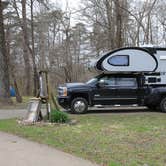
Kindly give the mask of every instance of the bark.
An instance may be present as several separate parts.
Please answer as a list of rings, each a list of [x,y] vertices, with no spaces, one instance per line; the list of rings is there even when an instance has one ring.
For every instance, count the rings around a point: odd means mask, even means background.
[[[14,88],[15,90],[16,96],[16,100],[18,103],[22,103],[22,96],[20,94],[17,82],[15,76],[13,75]]]
[[[113,2],[108,0],[105,1],[106,9],[107,16],[108,26],[108,48],[110,49],[114,49],[115,47],[115,42],[114,38],[115,40],[115,34],[114,36],[115,32],[115,25],[113,17],[113,12],[112,8]]]
[[[67,27],[65,32],[66,38],[65,48],[66,60],[66,69],[65,73],[66,79],[67,82],[71,82],[72,80],[72,74],[73,70],[72,65],[72,59],[70,51],[70,39],[69,32],[69,28]]]
[[[121,6],[120,2],[121,4],[120,0],[116,0],[115,3],[116,17],[116,47],[118,48],[122,47],[123,43],[122,38],[122,13]]]
[[[22,15],[23,19],[22,22],[23,38],[23,55],[25,64],[26,82],[26,95],[28,95],[28,97],[31,93],[31,69],[29,55],[28,44],[27,44],[28,42],[27,27],[26,9],[26,0],[22,0],[21,2],[22,6]]]
[[[9,74],[8,63],[8,59],[6,49],[5,34],[4,30],[3,15],[3,6],[2,6],[3,4],[1,0],[0,1],[0,103],[11,103],[10,96],[10,87]]]
[[[34,13],[33,8],[33,2],[35,1],[31,0],[31,32],[32,46],[32,51],[31,51],[33,66],[33,79],[34,87],[33,92],[34,96],[36,96],[39,88],[39,80],[38,76],[37,67],[35,60],[35,54],[34,39],[34,20],[33,11]]]
[[[40,22],[39,25],[40,26],[39,29],[39,49],[40,61],[39,59],[40,69],[42,70],[46,69],[46,54],[45,56],[46,50],[46,30],[47,32],[46,28],[46,24],[42,18],[40,18],[39,21]],[[42,11],[41,12],[42,14]]]

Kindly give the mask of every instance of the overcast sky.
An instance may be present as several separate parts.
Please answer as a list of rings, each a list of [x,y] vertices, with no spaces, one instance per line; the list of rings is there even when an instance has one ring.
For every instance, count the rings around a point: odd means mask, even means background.
[[[79,9],[80,1],[82,0],[62,0],[60,1],[61,2],[57,1],[63,11],[64,9],[65,11],[67,4],[68,6],[71,11],[71,13],[72,13]],[[79,13],[76,14],[76,13],[71,15],[71,25],[73,26],[80,21],[78,19],[78,15],[77,14]]]
[[[67,2],[69,6],[71,9],[78,9],[78,6],[80,2],[80,0],[62,0],[59,2],[58,0],[58,2],[62,7],[62,9],[65,9]]]

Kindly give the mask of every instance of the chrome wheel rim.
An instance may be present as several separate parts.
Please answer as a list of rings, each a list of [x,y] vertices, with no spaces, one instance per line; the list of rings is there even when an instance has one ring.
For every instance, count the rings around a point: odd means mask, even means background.
[[[80,113],[84,111],[86,107],[86,106],[84,102],[79,100],[80,101],[76,101],[73,106],[75,111],[77,112],[81,112]]]

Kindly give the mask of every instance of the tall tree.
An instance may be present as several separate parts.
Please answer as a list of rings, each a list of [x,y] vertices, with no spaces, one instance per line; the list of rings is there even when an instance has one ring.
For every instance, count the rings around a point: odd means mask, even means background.
[[[7,103],[11,102],[10,97],[10,90],[9,92],[10,87],[9,76],[8,63],[8,59],[6,50],[5,35],[4,29],[3,16],[3,4],[2,0],[0,0],[0,102],[3,103]]]
[[[30,77],[31,79],[31,69],[29,55],[29,49],[28,51],[29,44],[27,30],[27,23],[26,8],[26,0],[22,0],[21,2],[22,6],[22,23],[23,39],[23,53],[25,64],[25,66],[26,78],[27,76],[26,81],[26,94],[29,95],[31,94],[31,84],[30,79],[31,81]]]
[[[32,55],[33,69],[33,78],[34,86],[33,93],[36,97],[37,93],[37,89],[39,88],[39,82],[38,84],[39,80],[38,75],[36,62],[35,61],[35,56],[36,58],[35,53],[35,48],[34,44],[35,46],[34,39],[34,0],[32,0],[30,1],[31,15],[31,37],[32,43],[31,41],[32,45],[32,49],[30,49],[31,55]]]

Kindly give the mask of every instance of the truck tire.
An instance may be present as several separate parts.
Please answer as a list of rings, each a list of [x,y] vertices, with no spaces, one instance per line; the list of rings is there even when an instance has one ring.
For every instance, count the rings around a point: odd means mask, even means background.
[[[160,108],[162,112],[166,113],[166,97],[165,97],[161,100],[160,104]]]
[[[74,98],[71,103],[71,112],[77,114],[82,114],[86,112],[87,112],[88,108],[88,103],[86,99],[81,97],[76,97],[78,98]]]

